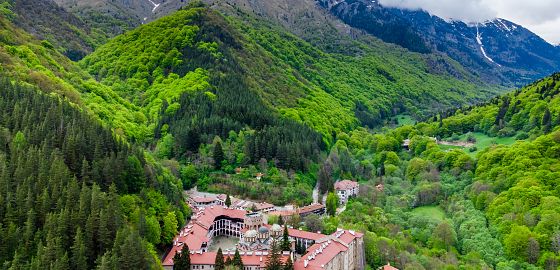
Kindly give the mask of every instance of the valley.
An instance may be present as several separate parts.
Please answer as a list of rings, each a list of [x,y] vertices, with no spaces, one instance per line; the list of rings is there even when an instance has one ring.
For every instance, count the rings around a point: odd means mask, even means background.
[[[247,269],[271,270],[340,269],[438,269],[557,270],[560,266],[560,73],[560,50],[520,25],[500,18],[471,24],[438,17],[424,11],[386,7],[376,1],[348,0],[255,1],[245,0],[166,1],[0,0],[0,269]]]

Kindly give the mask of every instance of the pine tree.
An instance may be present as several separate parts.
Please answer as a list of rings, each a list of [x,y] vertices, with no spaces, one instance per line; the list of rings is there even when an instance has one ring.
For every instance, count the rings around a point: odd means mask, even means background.
[[[545,133],[549,133],[551,131],[552,127],[552,118],[550,110],[547,108],[544,113],[542,121],[543,132]]]
[[[222,163],[222,162],[224,159],[224,154],[221,143],[220,141],[217,141],[214,147],[213,155],[215,168],[217,169],[221,169]]]
[[[232,260],[230,256],[228,256],[225,261],[225,266],[231,266],[232,264]]]
[[[281,250],[284,251],[291,251],[291,245],[289,239],[289,235],[287,226],[284,226],[283,237],[281,245]]]
[[[71,260],[71,265],[73,269],[80,270],[87,270],[88,268],[86,253],[86,247],[84,243],[83,234],[81,230],[81,227],[78,227],[75,234],[74,243],[71,248],[72,255]]]
[[[217,252],[217,254],[215,259],[215,263],[214,270],[224,270],[225,268],[224,256],[223,255],[222,250],[220,247]]]
[[[244,266],[238,249],[236,249],[235,254],[233,258],[232,265],[236,267],[235,268],[239,270],[243,270]]]
[[[229,208],[231,205],[232,204],[231,199],[229,194],[228,194],[225,201],[225,205]]]
[[[111,270],[115,269],[115,267],[113,261],[113,256],[112,256],[110,251],[107,251],[101,258],[101,259],[96,269],[97,270]]]
[[[190,270],[191,268],[190,255],[189,248],[186,244],[182,249],[181,252],[177,252],[174,256],[173,261],[174,261],[174,265],[173,269],[176,270]]]
[[[273,241],[271,248],[270,254],[268,258],[268,260],[266,264],[266,270],[282,270],[281,255],[281,251],[278,245],[277,245],[276,241]]]

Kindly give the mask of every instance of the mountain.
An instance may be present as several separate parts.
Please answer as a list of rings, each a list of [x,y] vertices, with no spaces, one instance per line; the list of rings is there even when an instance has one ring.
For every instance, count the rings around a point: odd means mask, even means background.
[[[230,91],[227,84],[222,86],[219,77],[228,76],[240,81],[243,90],[256,94],[267,108],[285,117],[307,125],[329,138],[336,132],[347,130],[358,125],[373,127],[379,125],[389,116],[401,112],[408,112],[420,118],[437,107],[441,109],[466,102],[475,102],[496,92],[480,84],[457,64],[442,58],[411,53],[401,48],[373,40],[369,43],[353,41],[353,46],[360,48],[361,52],[349,55],[328,52],[312,45],[271,22],[239,10],[237,16],[224,17],[213,11],[198,11],[195,16],[184,9],[171,15],[131,31],[112,40],[81,61],[82,67],[104,84],[118,91],[122,97],[136,105],[145,107],[147,119],[156,119],[162,93],[166,91],[181,91],[173,96],[168,96],[167,102],[172,105],[188,88],[179,88],[181,80],[200,78],[211,86],[210,91],[220,100],[222,91]],[[431,63],[447,64],[454,74],[432,67]],[[473,82],[460,81],[455,75],[462,77]]]
[[[17,26],[32,34],[38,38],[47,40],[61,52],[73,60],[78,60],[82,58],[87,54],[91,53],[96,44],[102,42],[97,34],[86,24],[73,14],[68,12],[50,0],[33,1],[31,0],[19,0],[17,1],[7,0],[3,2],[9,5],[14,14],[13,21]]]
[[[319,4],[349,25],[363,30],[387,42],[394,43],[419,53],[441,52],[456,60],[473,72],[478,74],[487,81],[509,84],[522,85],[560,70],[560,51],[556,48],[525,28],[521,26],[503,19],[496,19],[482,23],[467,24],[459,21],[445,20],[421,10],[407,10],[382,6],[378,1],[354,0],[318,0]]]

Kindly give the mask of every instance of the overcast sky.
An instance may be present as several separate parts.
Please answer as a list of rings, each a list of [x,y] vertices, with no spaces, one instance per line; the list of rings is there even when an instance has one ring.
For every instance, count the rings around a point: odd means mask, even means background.
[[[523,26],[536,33],[551,43],[556,44],[560,43],[560,0],[380,0],[379,2],[384,5],[412,9],[423,9],[433,14],[446,19],[451,18],[461,20],[467,22],[480,22],[498,17],[506,19]]]

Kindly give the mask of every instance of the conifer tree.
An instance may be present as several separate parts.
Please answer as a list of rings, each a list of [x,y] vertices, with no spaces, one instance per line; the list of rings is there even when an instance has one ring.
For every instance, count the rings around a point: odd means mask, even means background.
[[[276,242],[277,241],[273,241],[271,248],[270,254],[268,258],[268,260],[266,264],[266,270],[282,270],[281,256],[281,252],[280,248]]]
[[[552,129],[552,118],[550,110],[547,108],[544,113],[542,121],[543,132],[545,133],[549,133]]]
[[[228,256],[225,260],[225,266],[231,266],[232,264],[232,260],[230,256]]]
[[[225,205],[229,208],[231,205],[232,204],[231,199],[229,194],[228,193],[225,201]]]
[[[236,249],[235,254],[233,258],[232,265],[236,267],[235,268],[239,270],[243,270],[244,265],[243,264],[242,259],[241,257],[238,249]]]
[[[184,245],[181,251],[182,252],[178,252],[174,255],[173,262],[174,260],[174,265],[173,269],[176,270],[191,270],[190,254],[188,245]]]
[[[81,227],[78,227],[74,240],[74,243],[71,248],[72,255],[71,260],[71,265],[73,269],[80,270],[87,270],[88,268],[86,253],[86,247],[84,243],[83,236],[83,234],[81,230]]]
[[[217,270],[224,270],[225,268],[225,264],[223,255],[222,250],[220,247],[217,252],[217,254],[215,260],[215,264],[214,269]]]
[[[214,161],[214,165],[216,169],[221,169],[222,163],[222,162],[224,159],[224,154],[221,143],[220,141],[217,141],[214,147],[213,155]]]
[[[291,245],[289,239],[289,235],[287,226],[284,226],[283,237],[281,245],[281,250],[284,251],[291,251]]]

